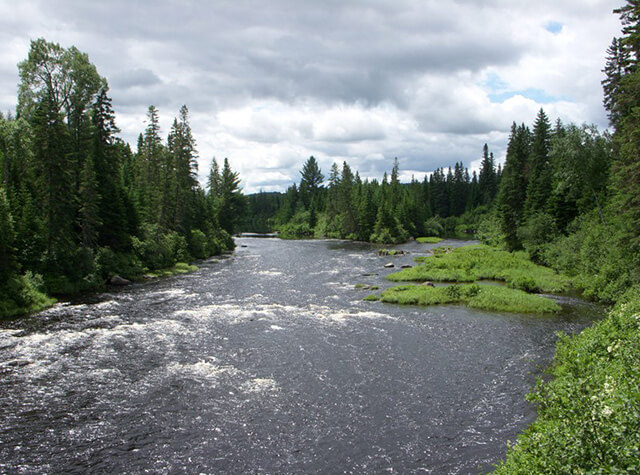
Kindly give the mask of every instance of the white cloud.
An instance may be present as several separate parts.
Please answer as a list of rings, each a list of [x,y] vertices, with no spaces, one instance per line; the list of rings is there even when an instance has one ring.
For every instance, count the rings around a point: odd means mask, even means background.
[[[365,177],[380,177],[397,155],[406,178],[461,161],[474,168],[486,141],[498,159],[502,159],[511,122],[531,123],[542,105],[552,120],[593,122],[606,127],[600,83],[606,48],[621,27],[612,12],[619,0],[580,0],[525,2],[495,0],[421,1],[417,0],[296,2],[276,0],[267,4],[253,0],[230,2],[194,2],[118,0],[109,3],[24,0],[18,3],[0,0],[0,111],[16,107],[17,63],[27,57],[29,40],[41,37],[86,51],[102,75],[108,78],[123,137],[135,147],[137,135],[143,131],[146,109],[151,103],[158,107],[165,135],[181,104],[188,104],[200,155],[200,175],[205,178],[212,157],[227,158],[241,174],[246,191],[282,189],[299,177],[298,169],[311,154],[317,157],[326,175],[332,162],[347,161]]]

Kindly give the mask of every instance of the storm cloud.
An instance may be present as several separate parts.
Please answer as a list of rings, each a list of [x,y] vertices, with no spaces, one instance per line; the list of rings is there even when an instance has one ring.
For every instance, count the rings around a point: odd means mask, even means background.
[[[305,159],[314,154],[326,173],[333,162],[346,161],[367,177],[380,177],[398,156],[404,177],[419,176],[459,160],[471,168],[477,165],[484,142],[502,159],[511,121],[531,123],[542,106],[552,119],[594,123],[606,128],[600,83],[606,48],[619,30],[618,19],[611,13],[618,0],[514,2],[510,1],[341,1],[298,2],[293,0],[213,2],[162,0],[154,3],[137,1],[87,2],[61,0],[53,2],[25,0],[19,3],[0,0],[0,41],[5,45],[0,53],[0,111],[16,107],[17,63],[27,57],[30,40],[40,37],[87,52],[101,74],[108,79],[123,138],[135,145],[135,137],[143,130],[146,108],[152,104],[159,108],[165,133],[182,103],[188,105],[200,155],[200,172],[205,177],[212,157],[227,158],[241,174],[246,191],[281,190],[299,177],[298,171]]]

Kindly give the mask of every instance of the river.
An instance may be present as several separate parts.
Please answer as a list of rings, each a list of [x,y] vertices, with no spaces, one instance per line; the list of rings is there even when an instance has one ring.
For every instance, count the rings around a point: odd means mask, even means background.
[[[56,306],[37,315],[0,324],[0,473],[382,473],[486,473],[506,453],[506,444],[535,418],[535,409],[523,399],[543,367],[551,362],[557,331],[572,333],[584,328],[598,313],[598,309],[575,298],[559,297],[564,312],[556,316],[497,314],[456,306],[404,307],[361,300],[371,292],[354,288],[357,283],[387,287],[385,263],[404,264],[432,246],[412,243],[397,247],[412,253],[404,257],[378,257],[373,245],[339,241],[284,241],[276,239],[238,238],[235,254],[203,262],[196,273],[139,284]],[[441,244],[462,245],[463,241],[448,241]]]

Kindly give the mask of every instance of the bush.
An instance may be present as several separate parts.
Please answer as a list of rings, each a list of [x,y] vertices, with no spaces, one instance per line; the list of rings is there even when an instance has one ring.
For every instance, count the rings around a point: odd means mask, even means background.
[[[538,406],[538,418],[518,439],[516,444],[510,448],[506,460],[497,467],[498,474],[531,473],[638,473],[640,469],[640,359],[640,287],[626,292],[621,301],[606,318],[574,337],[562,336],[558,344],[553,367],[549,371],[551,379],[539,380],[535,390],[528,398]]]
[[[7,318],[37,311],[42,309],[55,303],[55,299],[48,297],[44,292],[44,286],[42,277],[28,270],[24,275],[18,276],[10,276],[4,284],[0,286],[0,318]]]
[[[209,255],[208,248],[208,244],[206,235],[200,229],[195,229],[191,230],[190,237],[188,244],[189,253],[196,259],[206,259]]]
[[[554,219],[551,215],[543,212],[539,212],[529,217],[524,225],[518,228],[517,233],[518,238],[529,255],[534,262],[541,262],[543,253],[547,243],[552,241],[557,232]]]
[[[444,231],[444,230],[438,219],[434,217],[427,220],[423,225],[423,230],[424,234],[431,236],[442,236]]]

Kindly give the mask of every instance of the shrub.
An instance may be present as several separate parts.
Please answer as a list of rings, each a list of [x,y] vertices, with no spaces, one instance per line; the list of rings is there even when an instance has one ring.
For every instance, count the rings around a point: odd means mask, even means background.
[[[640,469],[640,329],[640,288],[636,287],[625,294],[620,302],[606,318],[574,337],[562,336],[557,346],[554,364],[549,371],[551,378],[539,379],[535,391],[527,398],[538,405],[538,418],[517,440],[516,444],[509,449],[506,460],[499,465],[496,472],[500,474],[528,473],[638,473]]]

